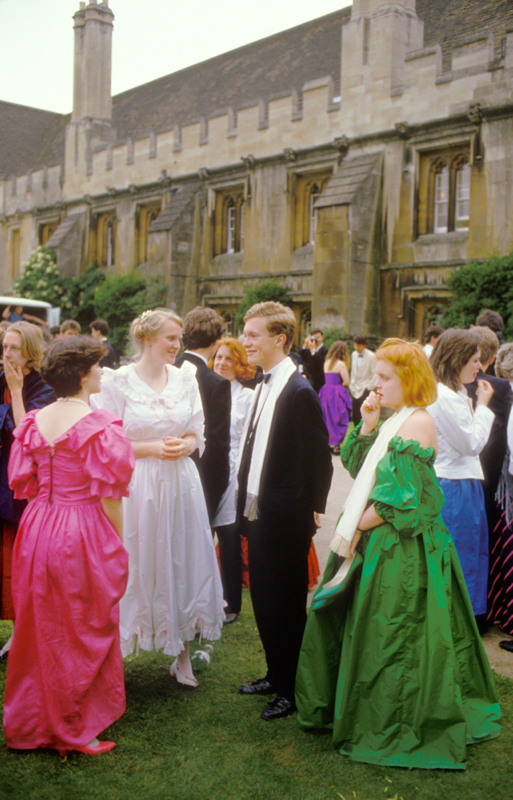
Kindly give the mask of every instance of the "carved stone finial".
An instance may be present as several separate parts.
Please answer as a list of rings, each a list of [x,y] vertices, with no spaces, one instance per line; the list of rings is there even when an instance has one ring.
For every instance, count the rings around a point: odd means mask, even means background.
[[[208,180],[209,176],[209,170],[205,167],[198,169],[198,174],[201,180]]]
[[[343,135],[334,138],[332,144],[341,154],[345,155],[349,148],[349,140],[347,136]]]
[[[468,117],[471,122],[476,125],[481,124],[483,117],[483,110],[481,105],[478,101],[469,105],[468,113]]]
[[[286,147],[283,151],[285,158],[288,162],[292,162],[296,161],[297,155],[295,151],[291,148]]]
[[[241,157],[241,160],[246,168],[251,170],[255,168],[255,166],[256,160],[254,156],[250,154],[250,155]]]
[[[409,124],[405,121],[395,123],[395,129],[401,139],[409,139],[411,136],[411,132]]]

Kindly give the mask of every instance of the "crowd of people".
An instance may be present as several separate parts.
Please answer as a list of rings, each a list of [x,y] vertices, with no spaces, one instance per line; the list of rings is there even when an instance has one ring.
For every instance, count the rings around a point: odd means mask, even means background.
[[[389,766],[465,769],[468,746],[500,734],[500,710],[493,677],[480,636],[491,622],[513,636],[513,345],[501,342],[499,314],[484,311],[469,330],[428,327],[424,345],[389,338],[373,353],[364,334],[353,337],[353,353],[344,340],[324,346],[322,329],[313,328],[299,353],[290,353],[296,336],[296,315],[278,302],[265,302],[248,309],[241,338],[226,336],[224,321],[213,309],[196,307],[182,319],[167,307],[145,311],[132,322],[129,333],[133,359],[118,369],[105,320],[94,320],[87,336],[72,319],[55,330],[4,314],[0,428],[1,618],[13,620],[13,632],[0,653],[7,666],[4,725],[7,746],[14,749],[52,748],[60,752],[104,753],[116,745],[97,737],[124,713],[123,657],[142,650],[159,650],[169,657],[170,675],[187,691],[199,686],[188,649],[195,637],[215,641],[240,615],[245,559],[254,614],[266,661],[266,675],[252,676],[238,690],[242,696],[268,696],[260,717],[269,722],[297,712],[302,729],[331,729],[334,748],[354,760]],[[333,473],[333,456],[339,456],[355,480],[334,533],[327,564],[307,618],[307,595],[314,537],[325,509]],[[513,651],[512,640],[500,644]]]

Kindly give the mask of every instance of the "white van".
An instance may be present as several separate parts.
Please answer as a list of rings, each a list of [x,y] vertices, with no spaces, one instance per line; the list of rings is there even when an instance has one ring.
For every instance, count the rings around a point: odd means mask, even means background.
[[[38,318],[47,322],[49,327],[60,324],[60,308],[52,307],[50,303],[42,301],[6,295],[7,296],[0,296],[0,322],[3,318],[3,312],[9,305],[12,312],[16,307],[21,306],[26,314]]]

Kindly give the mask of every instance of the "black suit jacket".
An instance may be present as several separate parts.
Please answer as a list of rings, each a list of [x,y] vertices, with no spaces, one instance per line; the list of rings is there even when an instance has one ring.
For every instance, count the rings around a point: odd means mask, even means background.
[[[297,537],[310,536],[315,532],[313,512],[324,513],[333,471],[332,461],[328,441],[328,433],[323,417],[319,398],[311,386],[299,372],[295,372],[290,378],[278,399],[275,408],[262,470],[258,501],[259,528],[262,536],[272,536],[290,540],[292,544]]]
[[[510,412],[513,401],[513,393],[509,381],[487,374],[480,371],[472,384],[467,384],[466,389],[475,409],[477,399],[476,395],[478,379],[486,379],[492,386],[494,393],[488,406],[495,416],[488,441],[480,455],[480,460],[484,475],[483,487],[485,494],[495,495],[500,476],[503,463],[507,448],[507,426]]]
[[[205,451],[200,459],[197,449],[192,456],[200,474],[210,519],[212,521],[222,496],[229,483],[229,471],[231,395],[230,381],[218,375],[206,365],[203,359],[187,352],[175,361],[175,366],[180,367],[187,360],[197,368],[196,376],[198,383],[205,416]]]
[[[115,368],[116,359],[115,352],[111,344],[107,340],[103,340],[102,343],[107,349],[107,354],[101,359],[99,363],[101,367],[107,367],[111,369]]]
[[[322,345],[316,353],[312,354],[308,348],[301,349],[300,354],[311,376],[314,389],[318,393],[324,384],[325,382],[324,363],[328,350],[326,346]]]

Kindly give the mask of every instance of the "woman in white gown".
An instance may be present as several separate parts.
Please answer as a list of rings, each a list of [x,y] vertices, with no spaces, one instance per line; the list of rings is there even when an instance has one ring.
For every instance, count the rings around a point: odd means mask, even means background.
[[[119,416],[135,451],[136,465],[130,487],[130,497],[124,500],[125,545],[129,552],[129,579],[126,593],[120,604],[120,630],[123,656],[130,655],[136,645],[144,650],[163,649],[164,653],[177,657],[171,666],[171,673],[181,685],[193,688],[197,685],[189,658],[189,641],[194,639],[198,628],[206,639],[219,639],[224,616],[222,589],[202,486],[196,466],[189,456],[198,446],[202,452],[204,416],[193,364],[185,363],[180,370],[172,365],[180,348],[182,320],[168,308],[143,312],[131,325],[130,333],[133,345],[140,355],[139,361],[114,371],[105,369],[100,394],[95,396],[95,404]]]

